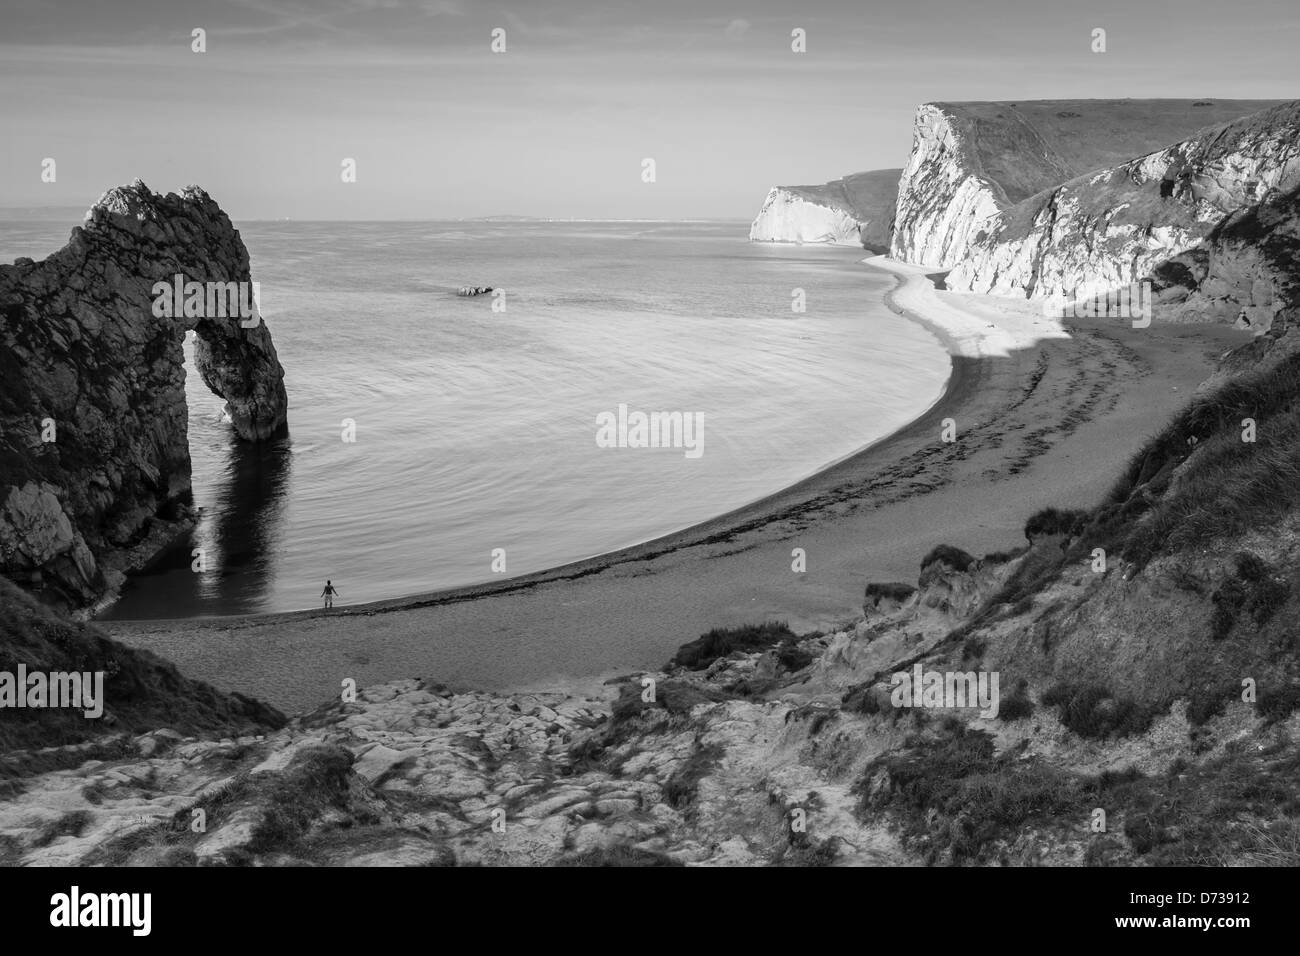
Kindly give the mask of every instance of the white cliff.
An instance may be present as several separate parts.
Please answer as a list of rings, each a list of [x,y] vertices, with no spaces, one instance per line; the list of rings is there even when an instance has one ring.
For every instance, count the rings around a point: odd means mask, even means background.
[[[851,174],[820,186],[772,187],[750,230],[750,241],[844,244],[863,247],[875,252],[885,252],[888,248],[900,171],[896,168]]]
[[[853,215],[846,210],[807,199],[782,187],[772,187],[760,211],[751,226],[749,237],[751,241],[765,241],[859,245],[859,223]]]
[[[1168,260],[1196,247],[1229,215],[1290,192],[1300,185],[1300,102],[1292,102],[1203,131],[1183,141],[1116,166],[1080,177],[964,227],[970,239],[946,280],[950,290],[1034,297],[1097,295],[1142,279]]]
[[[916,112],[912,151],[899,183],[895,221],[890,247],[890,256],[912,264],[949,270],[984,248],[991,231],[1000,227],[1009,210],[1064,183],[1188,139],[1202,129],[1279,105],[1277,101],[1108,100],[1051,101],[922,104]]]
[[[942,268],[950,267],[963,258],[973,236],[999,211],[1006,198],[1000,187],[984,175],[967,137],[940,104],[923,104],[916,113],[912,151],[901,176],[890,255],[912,264]]]

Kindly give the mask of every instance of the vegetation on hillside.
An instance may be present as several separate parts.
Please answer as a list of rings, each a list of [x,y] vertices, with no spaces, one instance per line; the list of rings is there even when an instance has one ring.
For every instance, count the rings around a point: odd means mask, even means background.
[[[1214,100],[1087,99],[1002,102],[960,102],[940,103],[967,132],[973,157],[983,172],[1003,189],[1009,201],[1015,204],[1077,176],[1118,165],[1186,139],[1205,127],[1228,123],[1280,104],[1279,100]]]
[[[239,694],[225,694],[206,684],[183,676],[173,665],[147,651],[131,649],[108,639],[95,626],[70,622],[0,576],[0,671],[16,675],[20,664],[29,672],[104,672],[105,715],[97,719],[85,718],[81,710],[49,707],[0,709],[0,753],[22,749],[75,744],[110,734],[139,733],[164,727],[186,735],[220,731],[224,736],[258,732],[284,725],[286,718],[275,709]],[[14,760],[0,761],[0,774],[14,773]]]
[[[1081,858],[1054,861],[1088,865],[1220,866],[1232,863],[1293,866],[1300,862],[1300,802],[1293,787],[1300,761],[1294,746],[1239,747],[1196,768],[1176,763],[1165,775],[1147,776],[1132,768],[1086,776],[1055,768],[1040,759],[995,752],[993,737],[949,719],[928,731],[910,736],[903,747],[869,763],[856,786],[858,816],[867,821],[886,815],[898,826],[905,844],[931,864],[1038,863],[1045,851],[1079,846],[1083,834]],[[1105,829],[1091,833],[1092,825],[1104,818]]]
[[[732,628],[715,628],[697,639],[681,646],[673,659],[673,663],[692,670],[702,670],[718,659],[737,651],[751,651],[768,647],[795,636],[785,622],[767,622],[759,625],[744,625]]]

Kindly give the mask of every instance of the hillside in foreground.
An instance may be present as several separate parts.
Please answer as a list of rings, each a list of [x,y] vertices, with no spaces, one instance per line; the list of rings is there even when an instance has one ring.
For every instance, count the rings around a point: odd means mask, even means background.
[[[182,675],[172,664],[147,651],[131,649],[104,636],[95,626],[72,622],[0,576],[0,673],[17,675],[21,666],[28,674],[58,672],[103,673],[103,714],[89,718],[78,708],[16,707],[10,701],[0,712],[0,778],[49,766],[50,761],[62,762],[64,753],[119,748],[130,736],[162,728],[185,733],[260,733],[282,727],[286,718],[271,707],[238,694],[227,694]]]

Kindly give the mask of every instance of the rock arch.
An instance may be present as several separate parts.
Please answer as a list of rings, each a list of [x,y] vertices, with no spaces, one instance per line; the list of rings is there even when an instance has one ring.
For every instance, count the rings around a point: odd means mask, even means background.
[[[143,562],[187,525],[191,470],[188,444],[183,343],[186,330],[196,331],[195,366],[208,387],[225,400],[237,436],[247,441],[263,441],[285,430],[287,403],[283,370],[266,324],[231,316],[159,308],[158,283],[250,283],[248,252],[229,218],[200,187],[162,196],[139,181],[107,191],[72,232],[68,244],[39,263],[26,258],[0,267],[0,572],[22,584],[42,586],[69,604],[84,605],[115,589],[128,569]]]

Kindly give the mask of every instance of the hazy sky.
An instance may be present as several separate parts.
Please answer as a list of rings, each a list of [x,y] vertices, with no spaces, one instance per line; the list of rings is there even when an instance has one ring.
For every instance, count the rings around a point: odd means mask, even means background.
[[[668,218],[753,217],[770,185],[819,183],[850,172],[904,164],[914,107],[928,100],[1124,97],[1288,98],[1299,95],[1300,4],[1293,0],[835,0],[642,0],[201,0],[6,0],[0,31],[0,205],[87,205],[109,186],[139,177],[161,192],[195,181],[237,218],[428,218],[513,214],[551,217]],[[1107,30],[1107,53],[1091,53],[1091,30]],[[191,53],[192,29],[206,29],[207,53]],[[345,156],[357,161],[357,183],[340,181]],[[41,183],[43,158],[56,159],[57,182]],[[807,53],[791,52],[793,28],[807,31]],[[505,29],[506,53],[490,52],[492,29]],[[642,159],[656,162],[656,183],[642,182]]]

